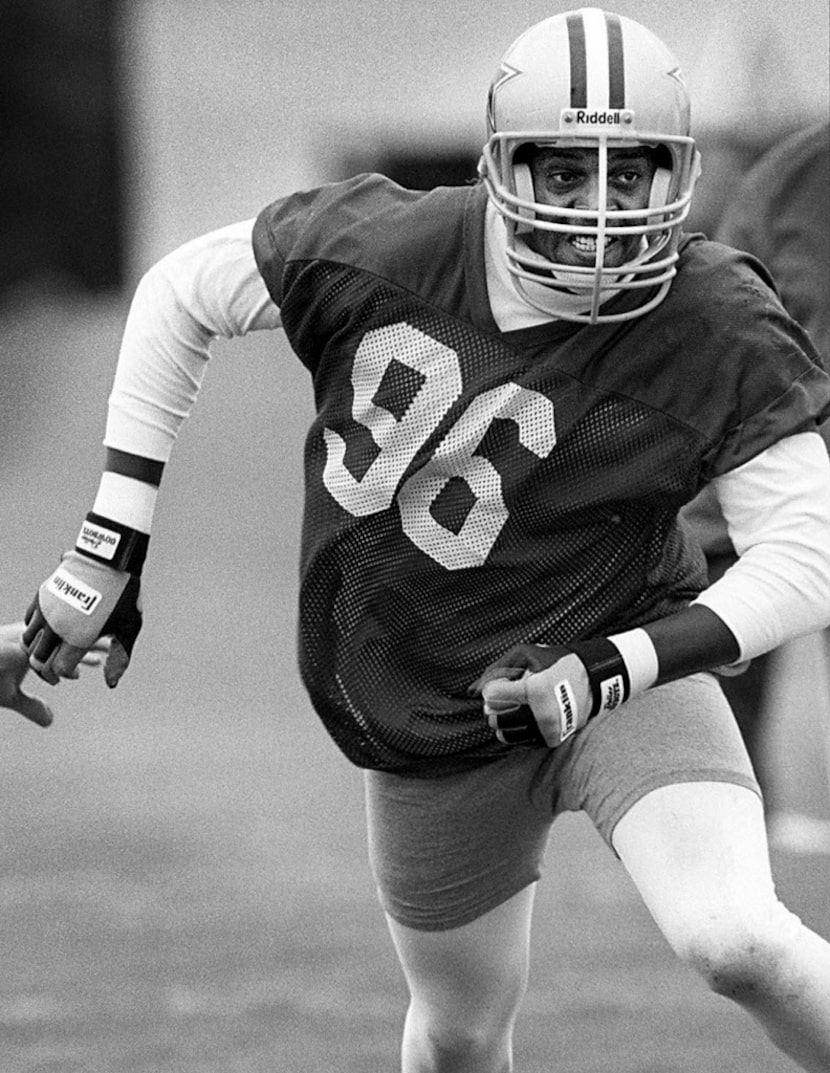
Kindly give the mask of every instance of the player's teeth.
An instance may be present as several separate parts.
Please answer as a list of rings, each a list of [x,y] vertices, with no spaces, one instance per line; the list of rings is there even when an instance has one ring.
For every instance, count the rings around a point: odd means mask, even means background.
[[[587,236],[573,236],[571,239],[572,244],[581,252],[596,252],[597,245],[597,241],[595,237]],[[608,246],[612,240],[610,236],[605,236],[604,243],[604,248]]]

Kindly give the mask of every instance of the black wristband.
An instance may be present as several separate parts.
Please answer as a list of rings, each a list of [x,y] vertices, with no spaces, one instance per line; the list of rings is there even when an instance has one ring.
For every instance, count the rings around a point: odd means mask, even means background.
[[[565,646],[582,661],[586,669],[592,693],[592,706],[589,715],[589,719],[602,711],[611,711],[626,701],[630,694],[630,681],[627,667],[620,652],[610,640],[602,638],[576,642]]]
[[[82,555],[116,570],[140,576],[146,556],[149,542],[149,535],[89,511],[82,526],[76,542],[75,550]]]

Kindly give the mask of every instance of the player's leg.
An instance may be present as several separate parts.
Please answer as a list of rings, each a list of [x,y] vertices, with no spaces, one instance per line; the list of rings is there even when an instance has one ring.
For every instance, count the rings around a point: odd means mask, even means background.
[[[472,771],[423,780],[369,771],[366,779],[370,857],[389,926],[411,994],[402,1049],[404,1073],[507,1073],[511,1070],[512,1028],[526,985],[529,933],[534,890],[552,818],[550,805],[539,807],[531,800],[534,773],[547,754],[545,750],[517,750]]]
[[[531,885],[472,923],[446,931],[429,932],[408,928],[387,916],[390,930],[411,994],[402,1043],[402,1073],[511,1073],[513,1028],[527,982],[531,915],[535,885]]]
[[[830,945],[807,929],[778,902],[772,882],[762,804],[747,752],[722,691],[713,676],[702,674],[657,687],[611,713],[596,718],[573,739],[557,808],[585,810],[626,865],[655,919],[678,954],[701,972],[713,989],[734,999],[756,1018],[779,1047],[811,1071],[830,1072]]]
[[[762,803],[757,795],[747,788],[723,782],[692,782],[655,789],[637,801],[616,825],[612,842],[667,940],[679,956],[699,971],[714,991],[733,1000],[754,1016],[777,1046],[811,1073],[827,1073],[830,1068],[830,944],[805,927],[777,898],[770,871]]]

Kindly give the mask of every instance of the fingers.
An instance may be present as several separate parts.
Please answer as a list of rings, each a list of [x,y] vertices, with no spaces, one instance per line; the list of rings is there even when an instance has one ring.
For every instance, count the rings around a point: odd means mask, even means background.
[[[19,691],[17,695],[12,702],[10,708],[37,725],[45,728],[51,725],[54,717],[51,708],[41,699]]]
[[[526,673],[524,668],[497,663],[490,666],[485,671],[476,681],[472,683],[468,690],[471,695],[481,696],[487,684],[495,680],[506,679],[506,680],[519,679]]]
[[[75,680],[80,679],[80,665],[86,666],[95,667],[104,665],[105,658],[110,649],[110,638],[99,638],[89,650],[84,652],[78,664],[70,671],[63,676]]]
[[[104,668],[104,677],[108,688],[115,688],[129,666],[130,660],[130,655],[124,645],[117,638],[113,638],[106,660]]]
[[[489,717],[496,714],[515,710],[527,702],[527,688],[525,676],[518,679],[511,680],[505,677],[493,678],[483,686],[482,693],[485,714]]]
[[[29,665],[36,674],[50,685],[56,685],[59,679],[52,668],[52,663],[57,653],[55,642],[60,640],[49,627],[44,627],[33,635],[26,649],[29,659]]]
[[[59,678],[78,678],[78,666],[82,661],[87,652],[87,648],[73,646],[63,641],[56,652],[52,665],[52,669]]]
[[[29,606],[25,618],[26,626],[22,634],[21,642],[29,657],[29,665],[47,684],[56,685],[61,677],[75,679],[79,676],[78,664],[82,662],[88,665],[100,665],[109,646],[108,640],[98,639],[89,649],[70,645],[51,627],[41,611],[36,597]]]
[[[130,578],[118,603],[106,624],[105,633],[110,634],[112,638],[104,669],[105,682],[111,688],[115,688],[129,666],[133,648],[142,627],[142,619],[140,579],[134,576]]]
[[[106,656],[110,649],[111,638],[107,637],[98,639],[89,650],[85,653],[80,662],[85,666],[101,666],[104,662]],[[79,678],[79,668],[77,668],[71,677],[75,678]]]
[[[25,628],[21,636],[21,640],[25,648],[28,650],[38,633],[47,622],[39,608],[39,604],[37,595],[32,601],[27,609],[24,618]]]
[[[500,741],[508,745],[528,744],[535,745],[542,745],[546,743],[540,732],[533,712],[526,702],[526,678],[516,681],[501,679],[490,681],[484,688],[484,710],[489,724]]]
[[[512,680],[501,678],[490,681],[483,688],[484,713],[497,738],[506,744],[543,744],[551,748],[557,747],[587,720],[583,715],[588,710],[576,697],[568,673],[576,660],[576,666],[581,666],[577,657],[570,654],[568,658],[559,660],[554,668],[535,673],[525,672],[521,678]]]
[[[57,678],[51,668],[51,662],[62,642],[61,638],[49,625],[39,606],[37,596],[27,610],[25,617],[26,626],[21,639],[23,646],[29,657],[29,664],[38,675],[51,684],[56,684]]]
[[[534,673],[547,669],[569,652],[564,646],[556,645],[521,644],[513,646],[496,661],[485,669],[484,673],[469,688],[468,692],[472,695],[481,695],[486,684],[495,679],[517,679],[529,672]]]
[[[53,686],[58,684],[62,678],[77,679],[80,675],[80,665],[100,666],[110,649],[110,642],[108,638],[99,639],[89,650],[64,643],[53,631],[47,633],[48,627],[42,626],[28,638],[32,653],[28,663],[44,681]],[[18,713],[35,724],[44,728],[49,727],[54,719],[54,712],[47,703],[38,697],[24,693],[19,687],[15,690],[12,682],[12,692],[4,695],[2,701],[3,706]],[[25,673],[25,663],[20,672],[21,680]],[[57,642],[50,650],[53,640]]]
[[[40,678],[51,685],[57,685],[61,678],[75,679],[79,677],[79,665],[98,666],[104,663],[104,676],[107,685],[112,689],[117,685],[130,663],[130,653],[141,625],[140,616],[136,621],[130,620],[122,630],[119,638],[101,637],[89,648],[73,646],[64,641],[48,624],[40,612],[36,611],[30,616],[31,621],[23,636],[23,643],[29,657],[29,665]]]
[[[27,649],[30,666],[39,677],[51,685],[55,685],[63,678],[78,678],[77,667],[86,654],[86,649],[72,646],[63,641],[48,625],[44,625],[33,637]]]
[[[524,744],[543,745],[545,742],[540,732],[533,712],[527,704],[526,683],[526,675],[519,680],[495,679],[486,684],[483,691],[484,711],[490,726],[500,741],[509,745]]]
[[[517,745],[522,744],[538,746],[549,745],[541,733],[532,711],[528,706],[521,706],[514,710],[503,712],[493,716],[490,721],[498,740],[507,745]]]

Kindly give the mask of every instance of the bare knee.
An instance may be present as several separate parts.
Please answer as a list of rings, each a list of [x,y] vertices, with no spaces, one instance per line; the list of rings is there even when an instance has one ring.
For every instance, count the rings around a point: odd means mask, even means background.
[[[733,937],[729,941],[704,946],[696,951],[693,962],[713,992],[728,998],[742,1005],[752,1005],[769,991],[771,983],[778,978],[784,954],[783,950],[751,936]]]
[[[509,1069],[511,1046],[512,1024],[504,1025],[475,1025],[433,1021],[420,1026],[420,1049],[428,1060],[427,1069],[441,1073],[445,1071],[491,1069],[500,1071]]]
[[[744,1006],[753,1006],[771,992],[779,990],[788,970],[794,930],[801,927],[800,921],[777,902],[771,911],[755,917],[741,911],[725,912],[702,923],[677,951],[682,959],[698,971],[714,993],[727,997]]]
[[[419,1055],[420,1063],[416,1067],[430,1072],[475,1073],[482,1071],[504,1073],[511,1068],[511,1061],[513,1028],[524,990],[518,981],[515,987],[508,987],[484,1005],[473,1008],[466,1002],[424,1005],[414,998],[410,1006],[405,1034],[409,1053]]]

